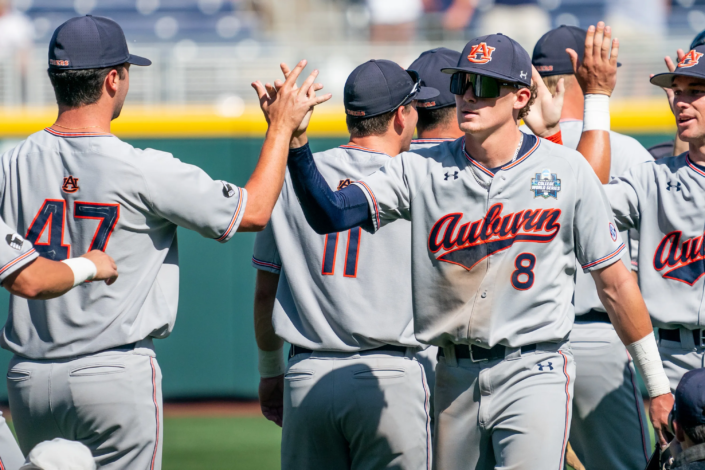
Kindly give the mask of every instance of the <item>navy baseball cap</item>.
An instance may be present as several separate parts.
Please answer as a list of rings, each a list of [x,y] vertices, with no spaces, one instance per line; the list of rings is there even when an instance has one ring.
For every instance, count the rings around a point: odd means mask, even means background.
[[[456,104],[455,97],[450,91],[450,75],[442,73],[441,69],[445,67],[454,67],[460,60],[461,53],[442,47],[423,52],[408,68],[418,72],[423,83],[439,90],[439,96],[425,100],[418,100],[417,107],[425,109],[438,109]]]
[[[392,111],[415,100],[427,100],[439,95],[439,91],[434,88],[423,86],[417,72],[413,70],[405,70],[394,62],[387,60],[370,60],[354,69],[347,79],[344,89],[344,102],[346,113],[351,116],[362,117],[372,117]]]
[[[449,74],[464,72],[487,76],[502,80],[531,87],[532,68],[531,60],[527,51],[515,41],[507,36],[500,34],[493,34],[473,39],[467,43],[456,66],[444,68],[440,71]]]
[[[693,40],[689,48],[691,50],[695,48],[700,45],[705,45],[705,30],[699,33]]]
[[[143,66],[151,65],[151,60],[130,54],[123,30],[116,22],[107,18],[87,15],[86,16],[73,18],[65,22],[56,29],[51,39],[49,49],[49,68],[55,70],[78,70],[110,67],[125,63]]]
[[[693,427],[698,425],[705,424],[705,369],[700,368],[690,371],[683,375],[676,389],[673,413],[673,418],[680,426],[687,427]]]
[[[686,55],[678,64],[674,72],[663,73],[655,75],[651,78],[650,82],[655,85],[668,88],[672,86],[673,79],[677,76],[687,76],[705,80],[705,60],[703,57],[705,54],[705,45],[701,45],[689,51]]]
[[[562,25],[548,32],[541,37],[534,48],[532,58],[532,63],[542,77],[557,75],[569,75],[574,74],[574,70],[570,58],[566,50],[568,48],[572,49],[577,53],[579,62],[583,61],[584,57],[585,39],[588,31],[578,27]],[[617,66],[620,67],[621,63],[618,62]]]

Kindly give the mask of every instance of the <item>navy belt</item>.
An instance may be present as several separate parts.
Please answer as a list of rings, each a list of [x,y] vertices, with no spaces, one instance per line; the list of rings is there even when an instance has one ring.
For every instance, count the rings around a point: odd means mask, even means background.
[[[677,342],[681,343],[680,330],[678,329],[669,329],[659,328],[659,338],[665,340]],[[703,330],[699,329],[694,329],[696,330],[691,330],[693,337],[695,346],[702,346],[705,342],[703,342]]]
[[[606,312],[601,312],[593,309],[588,312],[582,315],[576,315],[575,320],[577,322],[592,322],[611,323],[609,316]]]
[[[491,348],[484,348],[474,345],[458,345],[454,345],[456,358],[459,359],[470,359],[474,362],[489,361],[500,359],[504,359],[506,355],[506,347],[498,344]],[[521,346],[521,352],[524,353],[533,352],[537,350],[537,344],[530,344],[528,345]],[[443,357],[445,356],[443,348],[439,348],[438,353],[438,357]]]
[[[370,349],[359,351],[354,352],[350,352],[351,354],[360,353],[389,352],[400,352],[405,354],[407,352],[408,348],[404,346],[388,345],[384,345],[377,348]],[[317,351],[315,351],[305,348],[297,346],[292,344],[290,347],[289,354],[288,358],[290,359],[299,354],[311,354]],[[341,351],[335,351],[338,352],[343,352]]]

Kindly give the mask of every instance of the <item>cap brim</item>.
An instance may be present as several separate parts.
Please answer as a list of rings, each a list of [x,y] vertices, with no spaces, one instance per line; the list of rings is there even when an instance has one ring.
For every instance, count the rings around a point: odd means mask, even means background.
[[[427,100],[436,97],[440,95],[440,91],[433,87],[421,86],[417,94],[412,97],[412,100]]]
[[[528,82],[517,81],[515,78],[508,77],[504,75],[478,68],[464,67],[458,67],[454,68],[444,68],[440,71],[447,74],[453,74],[457,72],[461,72],[472,73],[479,75],[486,76],[513,83],[517,83],[526,86],[531,86],[530,79],[531,81],[531,74],[530,70],[527,74],[528,78]]]
[[[705,81],[705,76],[704,76],[693,71],[694,72],[689,73],[685,71],[679,72],[673,72],[658,74],[653,76],[649,81],[654,85],[666,88],[670,88],[672,85],[673,79],[678,76],[683,76],[690,77],[698,79]]]
[[[148,59],[143,57],[130,54],[127,63],[138,66],[148,66],[152,65],[152,61]]]

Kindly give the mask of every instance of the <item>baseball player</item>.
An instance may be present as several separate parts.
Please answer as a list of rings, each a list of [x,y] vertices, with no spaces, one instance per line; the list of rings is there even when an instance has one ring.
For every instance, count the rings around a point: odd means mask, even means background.
[[[671,88],[674,95],[673,103],[679,138],[688,143],[689,151],[676,157],[661,159],[655,162],[638,165],[605,186],[618,228],[622,230],[636,228],[639,232],[639,282],[644,290],[644,297],[654,324],[659,328],[659,350],[673,391],[684,372],[703,366],[703,338],[702,319],[705,264],[702,239],[705,220],[702,209],[705,196],[705,121],[702,114],[705,110],[705,59],[705,46],[701,45],[686,53],[673,72],[655,75],[651,80],[654,85]]]
[[[344,232],[319,235],[307,224],[288,176],[267,228],[257,235],[252,263],[258,270],[255,303],[255,330],[260,347],[261,399],[264,415],[281,425],[281,407],[283,401],[282,469],[327,469],[370,468],[429,469],[431,458],[429,392],[422,365],[412,358],[421,346],[414,336],[411,287],[411,225],[408,221],[388,228],[373,237],[356,227]],[[417,73],[386,60],[371,60],[357,67],[346,80],[344,98],[351,143],[313,155],[329,187],[341,188],[379,170],[391,157],[409,149],[417,121],[415,102],[436,97],[439,91],[422,85]],[[282,339],[291,344],[288,367],[282,363]]]
[[[570,442],[578,457],[588,469],[643,469],[650,454],[650,444],[642,397],[637,385],[633,362],[620,340],[600,299],[592,276],[576,270],[576,284],[574,298],[576,320],[569,337],[576,363],[576,376]],[[537,43],[533,52],[532,63],[551,92],[555,95],[560,80],[565,90],[560,125],[563,144],[574,150],[577,146],[583,130],[584,94],[574,74],[570,57],[565,48],[571,48],[578,56],[578,61],[582,64],[584,57],[584,45],[587,31],[573,26],[561,26],[545,34]],[[612,179],[636,165],[653,160],[647,150],[633,138],[610,131],[611,166],[609,174]],[[631,265],[630,250],[624,250],[622,260],[628,269]],[[631,242],[628,232],[621,232],[622,239]]]
[[[8,320],[1,337],[2,346],[14,353],[7,377],[10,404],[21,449],[26,453],[40,442],[60,437],[80,441],[91,450],[98,466],[105,469],[159,469],[161,465],[162,433],[161,376],[152,340],[167,337],[173,328],[178,300],[178,255],[176,230],[179,225],[221,242],[226,242],[238,231],[259,231],[265,226],[283,183],[287,150],[291,135],[314,104],[327,100],[329,95],[315,98],[314,72],[299,89],[293,86],[306,62],[301,62],[279,92],[255,82],[263,107],[269,110],[271,130],[253,174],[244,188],[212,179],[197,167],[180,162],[167,153],[136,149],[110,134],[110,122],[119,115],[129,88],[129,64],[148,66],[149,60],[129,54],[124,34],[118,24],[106,18],[87,16],[69,20],[54,31],[49,50],[49,73],[59,106],[59,116],[52,126],[29,137],[17,147],[0,156],[0,216],[26,236],[40,256],[59,261],[96,249],[112,254],[121,268],[120,282],[110,287],[97,283],[84,284],[59,298],[38,302],[13,296]]]
[[[417,339],[444,348],[437,369],[435,397],[436,421],[434,460],[437,469],[515,468],[519,469],[562,468],[570,423],[575,372],[573,356],[567,339],[573,323],[572,288],[576,258],[584,270],[593,273],[601,297],[621,338],[631,351],[652,397],[652,419],[661,426],[672,400],[647,312],[633,277],[619,260],[625,247],[613,223],[608,202],[592,169],[579,153],[520,132],[516,123],[531,103],[531,62],[527,52],[512,39],[499,34],[476,38],[467,44],[456,67],[443,70],[452,74],[451,89],[456,96],[459,124],[466,138],[397,156],[379,171],[337,192],[331,191],[316,168],[309,147],[293,144],[288,163],[293,185],[307,219],[318,233],[341,231],[360,226],[373,233],[399,217],[412,222],[412,270],[414,318]],[[616,67],[616,51],[603,60]]]

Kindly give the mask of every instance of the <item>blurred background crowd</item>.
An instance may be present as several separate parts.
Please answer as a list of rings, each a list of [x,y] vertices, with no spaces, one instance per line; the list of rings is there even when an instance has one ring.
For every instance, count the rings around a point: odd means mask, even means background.
[[[46,76],[46,47],[54,28],[72,16],[90,14],[111,17],[123,26],[133,52],[152,58],[156,65],[133,75],[129,101],[145,104],[206,104],[215,106],[218,113],[226,117],[237,117],[255,97],[248,84],[255,78],[276,79],[276,64],[283,60],[293,62],[304,57],[321,70],[321,80],[340,102],[343,81],[356,65],[370,58],[389,58],[406,67],[421,51],[441,45],[459,50],[468,39],[483,34],[501,32],[515,38],[531,52],[536,40],[549,29],[563,24],[585,27],[604,19],[622,42],[620,78],[615,97],[646,96],[660,92],[648,83],[648,74],[663,70],[663,56],[687,47],[694,35],[705,28],[705,0],[0,0],[0,106],[53,106],[53,95]]]

